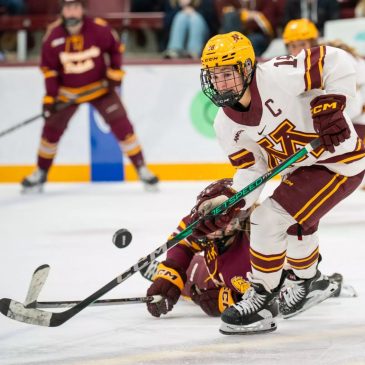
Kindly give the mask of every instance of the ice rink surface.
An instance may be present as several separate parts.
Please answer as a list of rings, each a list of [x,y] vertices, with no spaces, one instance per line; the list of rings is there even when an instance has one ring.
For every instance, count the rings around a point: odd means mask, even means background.
[[[171,313],[159,320],[150,316],[143,304],[87,308],[61,326],[53,328],[40,327],[19,323],[0,315],[0,365],[110,365],[133,364],[146,365],[241,364],[264,365],[337,364],[365,364],[365,191],[356,191],[323,219],[320,232],[321,252],[324,258],[320,268],[325,273],[341,272],[345,281],[358,291],[358,298],[332,298],[296,317],[288,320],[278,319],[278,331],[269,334],[246,336],[224,336],[218,332],[220,318],[208,318],[196,305],[181,300]],[[193,183],[163,183],[159,193],[145,193],[139,183],[85,184],[48,184],[43,195],[19,195],[19,185],[0,185],[0,296],[24,301],[31,276],[35,268],[46,263],[51,266],[50,275],[40,295],[39,301],[84,299],[137,262],[139,258],[151,252],[164,243],[179,221],[194,205],[195,197],[207,182]],[[104,298],[115,298],[144,295],[149,283],[137,273],[107,294]],[[126,249],[118,249],[112,243],[113,232],[121,228],[127,228],[133,233],[133,241]],[[263,194],[268,195],[276,183],[269,183]]]

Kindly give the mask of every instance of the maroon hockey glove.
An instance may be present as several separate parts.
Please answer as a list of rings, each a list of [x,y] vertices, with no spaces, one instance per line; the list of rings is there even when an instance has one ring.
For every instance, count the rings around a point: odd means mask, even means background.
[[[110,91],[114,91],[115,89],[116,88],[121,86],[122,80],[125,72],[120,69],[116,69],[108,68],[106,73],[106,77],[108,82],[108,88]]]
[[[43,117],[47,119],[48,118],[53,114],[56,112],[56,107],[55,98],[54,98],[50,96],[46,95],[43,100],[43,105],[42,109],[43,113]]]
[[[231,188],[232,183],[232,179],[222,179],[211,184],[198,195],[197,202],[191,213],[191,223],[197,220],[207,214],[217,206],[221,204],[226,200],[234,195],[237,192]],[[224,230],[231,221],[231,220],[239,215],[241,210],[245,206],[245,201],[241,200],[235,205],[219,215],[205,218],[201,220],[193,230],[192,237],[198,239],[204,238],[209,234],[220,230]]]
[[[216,288],[210,289],[198,289],[194,284],[191,288],[190,294],[191,298],[195,304],[199,305],[201,308],[207,315],[216,317],[220,315],[227,307],[234,304],[238,298],[237,294],[227,287]]]
[[[154,281],[147,291],[147,296],[160,295],[164,298],[156,303],[147,303],[147,310],[154,316],[159,318],[161,314],[165,314],[173,309],[173,307],[177,302],[186,281],[186,273],[178,267],[178,265],[172,260],[167,260],[159,264],[157,271],[154,277]]]
[[[115,89],[116,88],[121,86],[121,81],[118,81],[109,79],[107,80],[108,82],[108,88],[110,91],[114,91]]]
[[[343,111],[346,105],[346,97],[342,95],[330,94],[318,96],[310,102],[314,128],[319,135],[324,149],[332,153],[335,152],[334,146],[337,146],[350,137],[350,130],[347,122],[343,114]]]

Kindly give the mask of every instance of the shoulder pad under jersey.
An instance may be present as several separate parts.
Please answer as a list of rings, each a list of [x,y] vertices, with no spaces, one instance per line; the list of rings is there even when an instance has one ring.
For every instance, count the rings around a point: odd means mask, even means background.
[[[107,21],[101,18],[95,18],[94,21],[95,24],[102,26],[106,26],[108,25]]]

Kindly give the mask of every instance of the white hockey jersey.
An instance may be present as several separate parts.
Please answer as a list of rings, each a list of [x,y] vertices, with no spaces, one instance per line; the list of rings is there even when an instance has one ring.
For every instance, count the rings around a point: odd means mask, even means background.
[[[354,116],[352,120],[354,124],[358,124],[365,125],[365,60],[359,57],[355,57],[356,82],[357,86],[356,97],[355,96],[356,102],[360,104],[360,110],[358,114]]]
[[[233,189],[240,190],[291,155],[318,136],[314,130],[309,103],[314,97],[324,94],[339,94],[355,98],[356,88],[356,73],[351,56],[341,49],[325,46],[320,46],[300,52],[299,56],[280,56],[257,66],[254,78],[250,85],[251,103],[248,111],[238,111],[229,107],[221,108],[216,116],[214,127],[219,142],[236,171],[234,178]],[[334,153],[329,153],[322,148],[316,149],[284,172],[288,173],[301,166],[307,166],[315,164],[325,166],[332,171],[347,176],[356,175],[365,169],[365,147],[358,137],[348,116],[345,113],[351,132],[351,137],[337,147]],[[245,197],[247,207],[251,206],[258,198],[263,186]]]

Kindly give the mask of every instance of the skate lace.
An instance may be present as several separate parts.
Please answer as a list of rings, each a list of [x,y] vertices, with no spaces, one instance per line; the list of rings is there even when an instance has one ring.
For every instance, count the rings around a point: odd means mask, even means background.
[[[234,305],[235,308],[242,314],[248,314],[256,312],[262,305],[266,299],[266,295],[264,294],[259,294],[252,288],[251,288],[247,290],[243,296],[241,301]]]
[[[302,282],[297,282],[299,283],[293,283],[283,288],[280,293],[280,299],[284,300],[286,304],[289,308],[293,306],[304,298],[306,294],[305,288]]]

